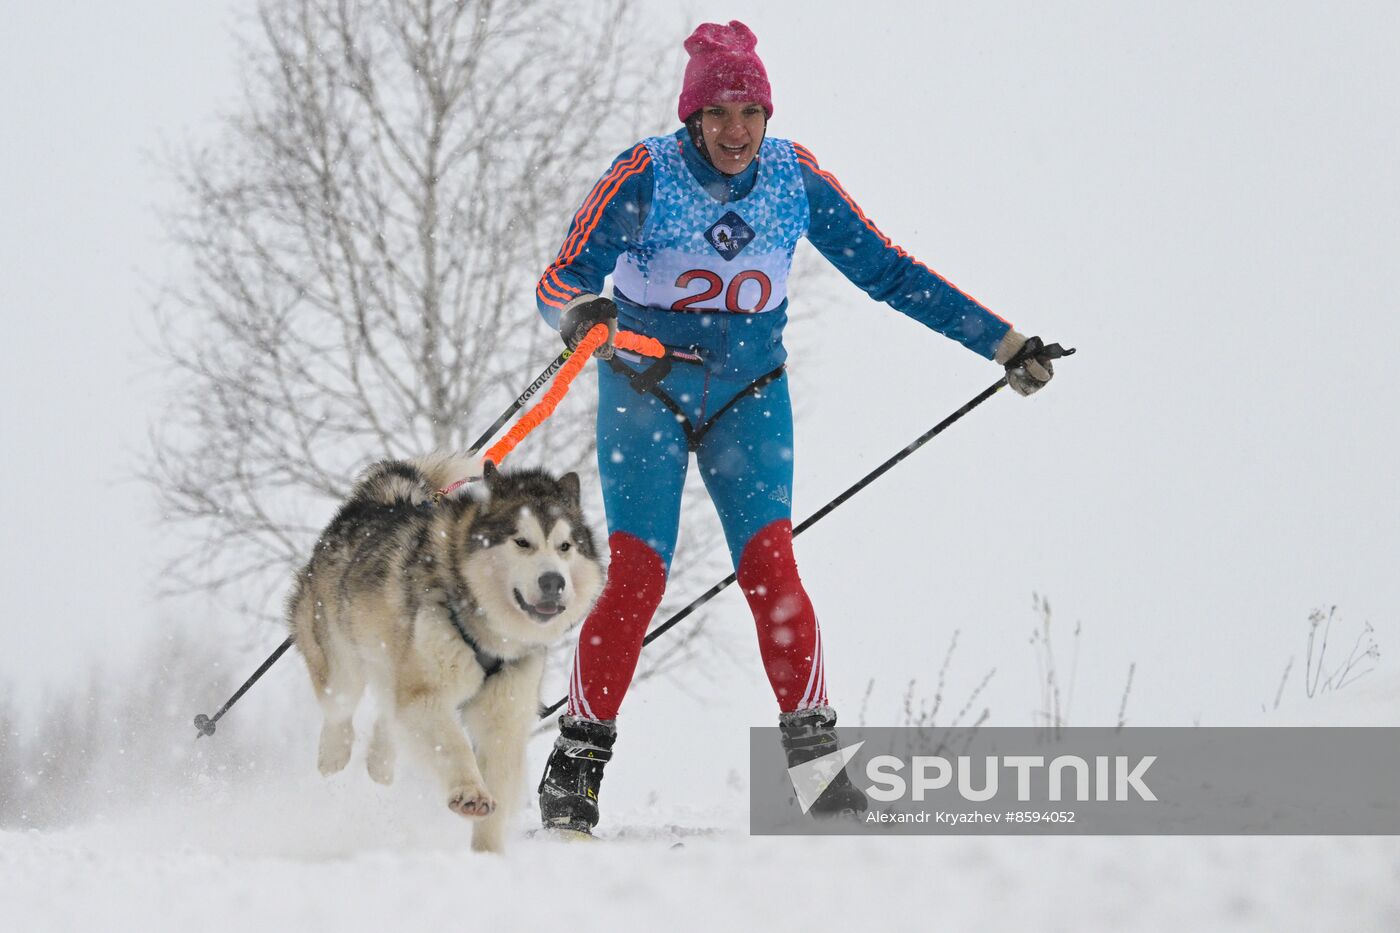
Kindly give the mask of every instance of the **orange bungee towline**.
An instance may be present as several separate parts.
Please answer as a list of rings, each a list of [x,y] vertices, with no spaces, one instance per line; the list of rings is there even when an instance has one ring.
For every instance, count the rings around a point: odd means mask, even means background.
[[[497,443],[487,450],[484,459],[498,466],[526,436],[551,416],[596,349],[604,344],[608,335],[608,327],[599,323],[591,329],[573,350],[560,354],[564,361],[541,400],[526,412]],[[633,332],[619,331],[614,340],[615,347],[657,359],[666,355],[667,349],[658,340]],[[438,491],[439,498],[448,495],[471,480],[466,477]],[[474,454],[481,444],[500,426],[498,422],[469,453]]]
[[[608,335],[608,325],[599,324],[594,326],[576,347],[540,401],[523,415],[501,439],[486,452],[485,459],[497,465],[532,431],[552,415],[555,409],[596,349],[604,344]],[[663,357],[666,352],[664,346],[655,339],[631,332],[623,331],[617,334],[614,346],[650,357]]]

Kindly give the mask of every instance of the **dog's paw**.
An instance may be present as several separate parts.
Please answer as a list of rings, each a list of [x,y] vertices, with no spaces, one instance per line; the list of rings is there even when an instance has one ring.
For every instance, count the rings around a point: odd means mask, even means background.
[[[337,726],[329,724],[323,727],[319,744],[318,759],[318,766],[321,773],[328,777],[344,769],[350,758],[353,745],[353,730],[349,723]]]
[[[452,794],[449,798],[448,805],[450,809],[462,816],[470,818],[482,818],[490,815],[496,809],[496,803],[489,795],[476,789],[463,789]]]
[[[393,782],[395,770],[395,748],[384,726],[381,724],[376,727],[371,739],[366,758],[366,768],[371,779],[382,785],[389,785]]]
[[[322,776],[329,777],[344,769],[350,759],[350,748],[338,748],[333,750],[322,749],[318,759],[318,767]]]
[[[366,764],[368,775],[376,783],[387,786],[393,783],[395,772],[394,755],[371,755],[367,757]]]

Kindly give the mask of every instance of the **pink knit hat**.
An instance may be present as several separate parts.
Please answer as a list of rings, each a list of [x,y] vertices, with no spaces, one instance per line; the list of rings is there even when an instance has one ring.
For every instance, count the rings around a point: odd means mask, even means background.
[[[690,57],[685,72],[678,108],[679,118],[683,121],[697,110],[713,103],[753,101],[762,104],[768,116],[772,116],[771,90],[765,68],[755,51],[757,38],[747,26],[738,20],[732,20],[727,26],[711,23],[701,24],[683,44]]]

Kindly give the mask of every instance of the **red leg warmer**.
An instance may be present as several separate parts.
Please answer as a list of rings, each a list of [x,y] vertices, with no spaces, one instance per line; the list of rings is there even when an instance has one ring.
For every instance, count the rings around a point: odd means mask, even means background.
[[[646,631],[664,593],[666,578],[665,567],[659,555],[641,539],[625,532],[614,532],[609,538],[611,561],[604,590],[581,629],[571,677],[567,710],[570,715],[597,720],[614,720],[634,673]]]
[[[827,705],[820,632],[813,608],[799,578],[792,548],[792,527],[790,519],[782,519],[771,523],[758,531],[743,548],[738,570],[738,580],[747,598],[756,623],[760,651],[766,672],[781,710],[785,712]]]

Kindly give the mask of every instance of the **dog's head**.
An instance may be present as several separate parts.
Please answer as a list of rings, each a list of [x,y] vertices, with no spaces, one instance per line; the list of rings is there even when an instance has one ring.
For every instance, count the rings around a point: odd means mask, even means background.
[[[538,469],[500,473],[488,461],[483,476],[486,494],[468,528],[462,571],[482,611],[483,621],[499,636],[528,645],[550,644],[585,616],[602,590],[604,575],[591,531],[584,520],[580,503],[580,481],[574,472],[558,478]]]

